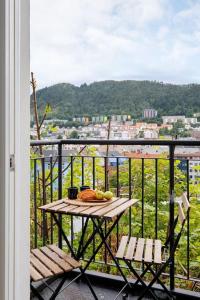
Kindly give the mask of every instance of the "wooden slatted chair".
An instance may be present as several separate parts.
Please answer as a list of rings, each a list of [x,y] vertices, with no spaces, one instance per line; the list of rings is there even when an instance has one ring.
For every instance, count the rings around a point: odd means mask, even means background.
[[[178,212],[177,216],[174,221],[173,227],[173,232],[168,234],[168,237],[164,245],[162,245],[161,240],[157,239],[141,238],[123,236],[120,242],[116,255],[117,260],[123,260],[127,265],[130,271],[134,274],[137,279],[135,283],[131,286],[131,290],[140,282],[144,288],[142,293],[138,299],[142,299],[146,294],[148,292],[150,292],[153,299],[159,299],[155,294],[151,288],[156,281],[162,286],[163,290],[167,293],[169,297],[173,299],[173,295],[171,293],[160,279],[161,274],[163,273],[166,267],[170,265],[171,262],[179,242],[184,226],[186,220],[189,212],[190,206],[189,202],[185,193],[177,200],[178,208]],[[173,233],[177,228],[179,222],[180,227],[174,241],[174,246],[167,258],[163,257],[167,250],[170,242],[173,237]],[[143,263],[145,267],[142,273],[140,274],[136,271],[133,265],[134,262],[139,263]],[[147,286],[143,279],[148,270],[153,275],[153,279]],[[115,299],[127,288],[128,284],[126,284],[119,293]],[[157,266],[155,269],[158,271],[154,271],[153,266]]]
[[[46,286],[51,289],[52,293],[51,297],[48,299],[52,300],[55,299],[60,292],[63,285],[67,278],[67,274],[74,269],[79,268],[81,271],[81,264],[55,245],[50,245],[39,248],[41,249],[35,249],[31,250],[30,257],[30,274],[31,280],[30,282],[31,290],[34,296],[41,300],[44,300],[37,288],[32,284],[39,281],[43,281]],[[61,279],[56,289],[53,291],[50,287],[46,282],[46,279],[53,277],[59,277],[60,275]],[[95,299],[98,299],[88,279],[82,271],[78,276],[71,281],[66,287],[67,287],[73,282],[79,278],[79,277],[84,276],[89,287]]]

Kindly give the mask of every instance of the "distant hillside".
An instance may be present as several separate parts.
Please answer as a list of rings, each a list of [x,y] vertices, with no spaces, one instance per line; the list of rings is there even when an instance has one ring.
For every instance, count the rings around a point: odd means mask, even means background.
[[[142,116],[143,109],[148,108],[153,108],[157,110],[159,115],[185,114],[187,116],[191,116],[193,112],[200,112],[200,84],[181,85],[163,84],[163,83],[147,81],[133,81],[108,81],[96,82],[89,85],[84,84],[79,87],[66,83],[57,84],[40,90],[37,93],[39,110],[44,109],[46,102],[51,104],[53,112],[51,117],[63,119],[70,118],[74,116],[91,116],[101,114],[109,115],[114,114],[130,114],[134,117],[137,118]]]

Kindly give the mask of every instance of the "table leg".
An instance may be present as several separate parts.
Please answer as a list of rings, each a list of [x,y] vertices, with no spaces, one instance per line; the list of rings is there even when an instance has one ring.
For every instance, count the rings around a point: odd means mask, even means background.
[[[84,238],[86,231],[89,219],[88,216],[83,227],[82,233],[79,243],[79,245],[77,253],[77,257],[81,258],[79,257],[81,257],[83,253],[84,252],[80,250],[83,249]]]
[[[80,257],[82,256],[85,251],[86,251],[88,247],[91,243],[95,236],[95,235],[99,232],[95,229],[90,236],[85,244],[82,248],[81,252],[79,253]],[[104,222],[103,220],[102,223]],[[89,218],[88,219],[89,221]]]
[[[52,213],[54,219],[63,236],[64,239],[72,254],[72,255],[75,259],[79,259],[86,250],[88,246],[91,242],[96,234],[98,233],[101,239],[100,243],[92,255],[84,268],[80,268],[81,271],[83,275],[86,271],[98,252],[102,246],[104,244],[111,256],[116,265],[117,268],[121,274],[126,283],[129,284],[125,276],[122,271],[120,266],[118,262],[115,258],[107,242],[106,241],[110,234],[113,230],[116,225],[123,214],[124,213],[119,214],[106,234],[104,235],[102,228],[102,224],[104,223],[104,219],[97,219],[97,224],[95,223],[94,218],[91,218],[93,223],[95,227],[95,229],[91,235],[88,239],[86,243],[82,248],[81,251],[79,249],[79,254],[80,256],[78,258],[68,239],[58,219],[55,214],[56,213]],[[85,225],[84,235],[85,235],[86,227]],[[80,239],[83,239],[82,235]],[[89,216],[88,219],[89,221]]]
[[[95,220],[92,219],[92,220],[97,231],[99,235],[102,240],[103,243],[110,254],[111,257],[116,265],[117,268],[123,278],[128,285],[128,282],[117,260],[113,254],[111,249],[106,240],[107,240],[108,236],[104,234],[101,226],[101,223],[98,219],[97,221],[97,225],[95,221]],[[119,220],[120,219],[117,219],[117,223]],[[111,230],[109,234],[110,236],[110,234],[112,230]]]
[[[81,251],[79,248],[79,252],[76,254],[67,237],[63,229],[61,224],[60,223],[58,218],[57,218],[55,213],[52,213],[53,218],[61,233],[72,255],[75,259],[79,260],[80,258],[86,250],[96,234],[97,234],[97,230],[93,231],[93,232],[88,239],[84,246],[82,245],[78,246],[81,248],[82,247]],[[84,229],[84,236],[82,233],[81,237],[82,242],[83,241],[86,229],[89,220],[89,216],[87,219],[87,223]]]
[[[53,218],[61,233],[68,247],[69,248],[72,255],[75,259],[77,258],[73,248],[70,243],[62,227],[62,225],[59,221],[59,220],[56,215],[55,213],[52,213]]]
[[[74,258],[77,259],[77,256],[68,239],[63,229],[61,224],[60,223],[58,218],[57,218],[55,213],[52,213],[53,218],[57,225],[60,230],[61,233],[71,253]],[[81,267],[79,268],[81,273],[81,274],[85,279],[90,290],[91,290],[92,294],[96,300],[98,300],[98,297],[97,297],[95,292],[86,274],[85,273],[86,269]]]

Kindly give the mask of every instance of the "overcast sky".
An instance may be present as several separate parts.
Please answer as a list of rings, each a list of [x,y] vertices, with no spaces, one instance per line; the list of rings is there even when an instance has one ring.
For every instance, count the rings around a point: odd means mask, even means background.
[[[39,87],[49,86],[55,83],[66,82],[78,85],[85,83],[110,79],[117,80],[131,79],[140,80],[155,80],[176,83],[183,83],[200,82],[200,0],[57,0],[31,0],[31,69],[36,75]]]

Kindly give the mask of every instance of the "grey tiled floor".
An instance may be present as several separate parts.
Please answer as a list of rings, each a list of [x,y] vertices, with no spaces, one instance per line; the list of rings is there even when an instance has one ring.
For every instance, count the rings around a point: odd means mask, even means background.
[[[61,293],[57,296],[56,300],[94,300],[94,299],[88,287],[85,283],[80,282],[78,283],[74,283],[67,288]],[[107,287],[98,285],[98,286],[93,285],[93,287],[96,293],[99,300],[110,300],[114,299],[118,292],[114,287],[110,286],[109,288]],[[50,298],[51,292],[48,288],[45,288],[42,293],[43,298],[46,300]],[[127,300],[134,300],[138,298],[139,297],[129,295],[126,299]],[[51,288],[55,288],[58,284],[58,280],[51,284]],[[161,294],[158,299],[167,299]],[[121,295],[118,299],[121,300],[123,299]],[[147,299],[152,299],[150,298],[144,298],[144,300]],[[38,298],[31,298],[35,300]]]

